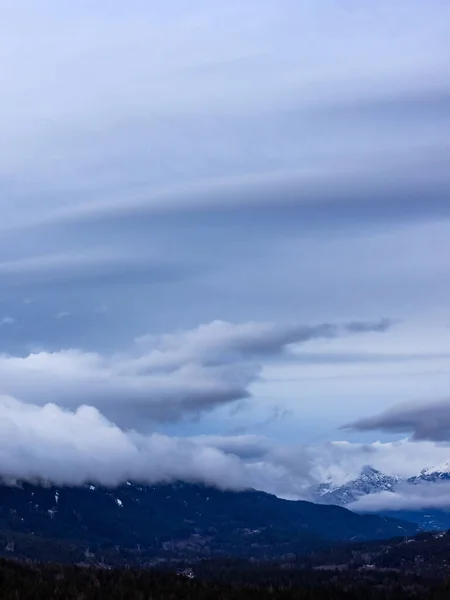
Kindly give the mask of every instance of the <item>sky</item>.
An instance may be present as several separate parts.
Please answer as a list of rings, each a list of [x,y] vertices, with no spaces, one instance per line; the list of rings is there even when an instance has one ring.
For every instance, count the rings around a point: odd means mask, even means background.
[[[328,477],[343,481],[367,464],[406,476],[450,459],[450,153],[450,49],[448,43],[449,3],[438,0],[365,3],[355,1],[267,0],[228,3],[135,0],[62,3],[55,0],[2,0],[0,28],[0,190],[0,474],[7,478],[42,478],[71,484],[91,480],[112,484],[132,478],[147,481],[186,479],[233,487],[252,486],[288,497],[304,497],[312,482]]]

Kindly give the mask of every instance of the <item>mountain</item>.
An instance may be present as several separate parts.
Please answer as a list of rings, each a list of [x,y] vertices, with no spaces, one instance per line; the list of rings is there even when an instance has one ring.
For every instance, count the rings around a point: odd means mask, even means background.
[[[443,510],[431,509],[427,509],[419,511],[408,511],[404,510],[394,511],[385,511],[381,514],[385,516],[403,519],[417,523],[424,530],[446,530],[450,529],[450,512]],[[422,470],[419,475],[407,479],[406,482],[412,485],[424,484],[437,485],[444,482],[450,482],[450,460],[437,466]],[[450,507],[450,497],[449,499],[449,509]]]
[[[389,476],[369,466],[365,466],[357,478],[341,486],[334,486],[328,483],[319,485],[314,494],[314,499],[323,504],[335,504],[341,506],[345,506],[369,494],[378,493],[382,491],[392,491],[401,479],[399,477]]]
[[[93,555],[107,556],[108,563],[192,556],[275,556],[290,552],[299,553],[336,542],[390,538],[396,536],[414,535],[418,528],[413,524],[375,515],[359,515],[341,507],[317,505],[309,502],[283,500],[266,493],[254,491],[233,492],[200,485],[178,483],[170,485],[141,486],[130,483],[113,489],[96,486],[72,487],[41,486],[24,483],[15,487],[0,485],[0,542],[4,543],[4,553],[36,554],[49,552],[75,556],[89,558]],[[62,545],[57,551],[54,544]]]
[[[320,484],[314,492],[313,499],[317,502],[324,504],[334,504],[345,507],[367,495],[383,492],[395,492],[396,486],[403,484],[417,485],[422,483],[437,484],[450,480],[450,461],[438,466],[423,470],[418,475],[405,479],[395,476],[389,476],[369,466],[365,467],[358,477],[340,486],[334,486],[329,483]],[[421,510],[384,510],[377,513],[381,516],[403,520],[415,523],[424,531],[444,530],[450,529],[450,513],[443,510],[431,509],[426,507]]]
[[[446,481],[450,481],[450,460],[435,467],[427,469],[422,470],[420,474],[416,476],[412,477],[408,479],[408,483],[416,484],[425,482],[432,483],[437,483]]]

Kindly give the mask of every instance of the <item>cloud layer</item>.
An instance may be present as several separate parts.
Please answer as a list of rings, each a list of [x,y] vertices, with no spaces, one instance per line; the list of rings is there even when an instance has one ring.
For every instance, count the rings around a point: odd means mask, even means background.
[[[181,480],[237,490],[255,488],[293,499],[307,499],[319,481],[331,480],[338,484],[357,475],[366,461],[392,474],[411,475],[427,464],[435,464],[450,452],[450,447],[407,441],[395,443],[362,445],[337,442],[314,446],[284,445],[260,436],[200,436],[185,438],[154,433],[142,434],[135,431],[124,431],[105,418],[93,406],[84,406],[72,411],[50,404],[38,406],[3,396],[0,400],[0,478],[10,484],[16,481],[49,482],[61,485],[80,485],[91,481],[113,487],[130,480],[149,484]],[[349,508],[366,511],[432,508],[449,508],[449,484],[434,484],[400,485],[395,493],[375,494],[361,499]]]
[[[0,82],[3,92],[0,119],[0,389],[5,430],[3,464],[23,475],[57,477],[123,479],[187,476],[239,486],[242,482],[294,496],[304,492],[304,480],[328,475],[341,480],[368,462],[401,470],[443,461],[446,448],[420,440],[449,440],[450,412],[447,401],[401,406],[371,418],[388,407],[416,397],[445,398],[450,385],[448,327],[450,211],[450,107],[448,26],[450,5],[429,6],[413,0],[320,4],[316,0],[193,2],[77,2],[46,1],[38,12],[32,0],[4,1],[0,26]],[[337,427],[361,416],[345,433],[352,440],[303,450],[307,441],[335,439]],[[65,451],[69,475],[60,472],[54,458]],[[409,433],[416,442],[385,444]],[[374,444],[374,431],[381,431],[382,441]]]
[[[449,482],[431,483],[424,483],[418,484],[404,484],[397,486],[394,492],[382,492],[368,495],[348,505],[348,509],[360,512],[396,511],[400,510],[415,511],[436,509],[450,511],[450,486]]]
[[[309,481],[307,453],[298,448],[296,454],[298,463],[294,473],[280,461],[269,457],[271,444],[266,441],[232,438],[226,440],[202,438],[186,439],[158,434],[143,435],[132,431],[125,432],[107,420],[94,407],[84,406],[74,411],[65,410],[51,403],[41,407],[23,403],[9,397],[1,397],[0,402],[0,476],[8,483],[16,480],[45,481],[66,485],[78,485],[88,482],[97,482],[105,485],[114,486],[129,480],[147,483],[168,482],[179,480],[204,483],[226,489],[241,489],[256,488],[282,494],[302,495]],[[261,445],[260,452],[255,452],[255,445]]]

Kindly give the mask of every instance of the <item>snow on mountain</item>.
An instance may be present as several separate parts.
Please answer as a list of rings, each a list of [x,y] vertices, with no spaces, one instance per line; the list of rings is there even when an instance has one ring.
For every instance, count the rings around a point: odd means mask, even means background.
[[[320,484],[315,491],[314,496],[314,501],[326,504],[335,504],[343,506],[347,505],[357,500],[366,495],[378,493],[384,491],[392,491],[398,483],[403,480],[400,477],[387,475],[372,467],[366,465],[357,478],[341,486],[334,486],[329,483]]]
[[[420,474],[416,476],[412,477],[407,480],[409,484],[410,483],[415,484],[423,482],[429,482],[450,481],[450,461],[446,461],[446,462],[434,467],[422,470]]]
[[[328,481],[317,486],[311,499],[316,503],[325,504],[334,504],[346,507],[368,495],[389,492],[401,493],[404,497],[411,493],[412,497],[416,492],[414,487],[421,484],[428,486],[439,485],[450,481],[450,460],[434,467],[423,469],[418,475],[407,478],[387,475],[369,466],[365,467],[358,476],[352,480],[340,485]],[[378,511],[378,515],[409,521],[417,524],[423,531],[444,530],[450,529],[450,498],[449,507],[440,509],[424,506],[420,509],[409,509],[393,510],[385,509]],[[437,492],[442,493],[442,487]]]
[[[388,475],[370,466],[366,466],[357,477],[341,485],[337,485],[331,482],[320,483],[314,491],[312,499],[315,502],[325,504],[334,504],[342,506],[346,506],[360,499],[364,496],[388,491],[390,492],[394,491],[397,485],[401,483],[407,484],[436,483],[450,481],[450,460],[439,465],[422,470],[418,475],[405,479],[398,476]]]
[[[422,472],[427,475],[429,474],[436,473],[443,473],[450,474],[450,461],[446,461],[438,466],[431,469],[427,469],[423,471]]]

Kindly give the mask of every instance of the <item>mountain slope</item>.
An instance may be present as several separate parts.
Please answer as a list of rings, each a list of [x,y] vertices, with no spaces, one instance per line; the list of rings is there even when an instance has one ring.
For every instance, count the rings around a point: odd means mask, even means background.
[[[418,530],[414,525],[373,515],[359,515],[338,506],[322,506],[307,502],[282,500],[266,493],[253,491],[239,492],[222,491],[200,485],[180,484],[151,486],[127,485],[114,489],[91,486],[72,488],[43,487],[24,484],[19,487],[0,486],[0,531],[34,536],[87,547],[94,551],[133,549],[151,556],[209,556],[214,555],[247,556],[276,555],[286,552],[300,552],[331,542],[355,540],[384,539],[400,535],[412,535]]]

